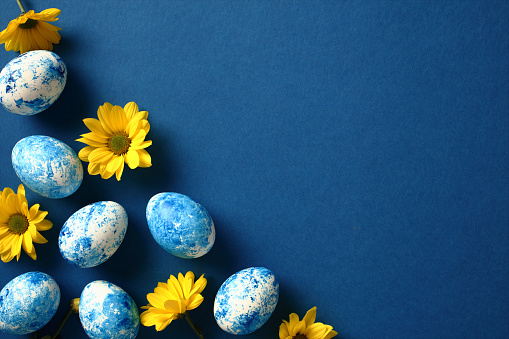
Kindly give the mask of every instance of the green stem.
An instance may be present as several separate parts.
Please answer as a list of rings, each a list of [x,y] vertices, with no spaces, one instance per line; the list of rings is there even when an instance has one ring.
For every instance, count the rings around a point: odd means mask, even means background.
[[[52,337],[52,339],[55,339],[63,327],[69,317],[73,312],[71,308],[70,308],[68,312],[62,321],[59,327],[56,332]]]
[[[23,15],[24,14],[26,13],[26,11],[22,3],[21,4],[21,0],[16,0],[20,9]]]
[[[196,334],[197,334],[200,339],[204,339],[204,337],[200,328],[196,327],[190,318],[187,312],[185,313],[184,314],[185,318],[188,323]]]

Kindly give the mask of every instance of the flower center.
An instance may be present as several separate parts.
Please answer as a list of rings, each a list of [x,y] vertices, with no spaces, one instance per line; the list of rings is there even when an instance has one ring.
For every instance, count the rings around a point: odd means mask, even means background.
[[[17,234],[23,234],[28,228],[29,224],[28,220],[25,216],[18,214],[14,214],[16,215],[11,216],[8,223],[10,231]]]
[[[298,335],[293,337],[293,339],[307,339],[307,337],[305,335],[301,334]]]
[[[117,134],[110,138],[108,142],[108,146],[113,153],[117,155],[121,155],[126,153],[129,149],[131,142],[130,138],[127,135],[123,134]]]
[[[34,20],[29,18],[25,23],[19,25],[18,27],[22,28],[23,29],[30,29],[36,26],[37,24],[37,20]]]

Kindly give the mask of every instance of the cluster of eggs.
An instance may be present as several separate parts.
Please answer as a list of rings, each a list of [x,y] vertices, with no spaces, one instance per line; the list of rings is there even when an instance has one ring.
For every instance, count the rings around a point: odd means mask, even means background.
[[[198,258],[208,253],[214,244],[216,233],[212,219],[204,207],[185,195],[177,193],[163,192],[152,197],[146,206],[146,217],[149,229],[156,243],[174,256],[187,259]],[[100,201],[81,208],[67,219],[60,231],[58,244],[61,255],[69,263],[81,268],[89,268],[102,264],[114,254],[121,244],[126,233],[128,222],[127,213],[121,205],[112,201]],[[83,168],[80,160],[72,148],[61,141],[48,136],[34,135],[20,140],[12,149],[12,164],[16,174],[25,186],[44,197],[55,199],[65,198],[72,194],[80,187],[83,177]],[[42,50],[24,53],[8,63],[0,73],[0,102],[7,111],[21,115],[32,115],[42,112],[54,103],[63,91],[67,77],[67,69],[61,58],[52,52]],[[214,316],[219,327],[230,334],[241,335],[251,333],[261,327],[270,317],[276,306],[279,294],[279,284],[274,274],[264,267],[252,267],[240,271],[229,277],[218,290],[214,303]],[[43,272],[29,272],[12,279],[0,292],[0,332],[11,334],[26,334],[34,332],[45,326],[54,315],[60,302],[60,290],[55,280]],[[131,297],[119,287],[107,281],[95,281],[88,284],[82,291],[79,304],[79,317],[85,331],[90,338],[133,338],[137,335],[140,321],[137,306]]]

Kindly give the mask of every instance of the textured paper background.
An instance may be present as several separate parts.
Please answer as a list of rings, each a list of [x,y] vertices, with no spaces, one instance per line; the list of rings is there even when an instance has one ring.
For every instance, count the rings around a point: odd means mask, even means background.
[[[62,289],[62,304],[57,314],[41,334],[53,333],[67,309],[67,301],[79,295],[86,283],[102,278],[123,287],[140,307],[146,303],[145,295],[171,274],[191,270],[208,278],[204,303],[190,315],[210,338],[231,338],[215,324],[212,311],[214,297],[221,284],[233,273],[249,266],[265,266],[279,277],[281,295],[277,309],[263,328],[245,338],[277,338],[279,323],[293,311],[302,317],[311,306],[318,306],[318,321],[333,325],[342,338],[507,338],[509,334],[509,264],[508,208],[509,204],[509,5],[503,1],[95,1],[30,0],[25,5],[38,11],[51,7],[59,7],[62,42],[53,49],[67,62],[69,81],[60,99],[49,110],[32,117],[17,116],[1,109],[0,186],[15,188],[19,183],[9,160],[15,142],[33,133],[57,137],[77,151],[83,146],[74,140],[87,131],[81,119],[96,116],[97,107],[107,101],[121,106],[132,100],[149,113],[152,165],[149,169],[126,170],[120,182],[85,175],[82,187],[71,197],[53,201],[28,192],[29,204],[39,203],[55,226],[44,234],[50,243],[36,247],[39,259],[35,262],[23,254],[19,262],[0,263],[0,285],[27,271],[39,270],[54,276]],[[211,252],[198,260],[175,258],[157,246],[149,233],[145,217],[145,205],[154,194],[166,191],[184,193],[204,205],[216,223],[217,239]],[[60,257],[57,244],[60,227],[75,210],[99,200],[113,200],[124,206],[130,218],[126,238],[116,254],[103,265],[89,269],[73,268]],[[184,321],[178,321],[161,333],[142,326],[138,338],[191,338],[193,334]],[[0,3],[0,21],[3,27],[20,12],[14,0]],[[77,317],[70,318],[62,338],[86,338]],[[4,65],[17,54],[0,50],[0,65]]]

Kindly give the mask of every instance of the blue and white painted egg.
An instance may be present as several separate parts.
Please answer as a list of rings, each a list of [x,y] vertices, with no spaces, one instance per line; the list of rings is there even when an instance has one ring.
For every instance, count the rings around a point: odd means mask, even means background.
[[[21,115],[33,115],[42,112],[51,106],[58,98],[61,94],[65,86],[67,78],[67,69],[65,64],[61,58],[56,54],[52,52],[43,50],[37,50],[22,54],[9,62],[0,73],[0,102],[7,111]]]
[[[76,191],[81,184],[83,177],[83,169],[81,161],[73,150],[66,144],[61,141],[51,137],[39,135],[33,135],[22,139],[15,145],[12,151],[12,162],[15,172],[25,186],[44,197],[56,199],[67,197]]]
[[[111,201],[101,201],[89,205],[82,208],[77,211],[66,221],[61,229],[58,242],[61,255],[70,263],[82,268],[87,268],[96,266],[103,263],[113,255],[122,243],[128,226],[128,217],[124,208],[118,203]]]
[[[217,292],[214,304],[214,316],[219,327],[230,334],[239,335],[243,335],[251,333],[260,328],[270,317],[276,307],[279,295],[279,284],[274,274],[269,269],[261,267],[252,267],[240,271],[231,276],[225,281]]]
[[[89,283],[84,289],[81,294],[79,304],[79,316],[82,326],[89,337],[93,339],[128,339],[136,337],[139,329],[140,319],[137,306],[131,297],[121,288],[107,281],[100,280]]]
[[[22,335],[28,334],[36,331],[42,328],[50,321],[57,311],[60,301],[60,290],[58,285],[52,277],[42,272],[28,272],[17,277],[7,283],[0,293],[0,331],[7,334]]]
[[[165,192],[157,194],[150,199],[146,209],[146,216],[149,228],[155,241],[164,249],[175,256],[188,259],[201,257],[207,253],[213,246],[215,239],[215,228],[212,219],[204,207],[187,196],[182,194]]]

